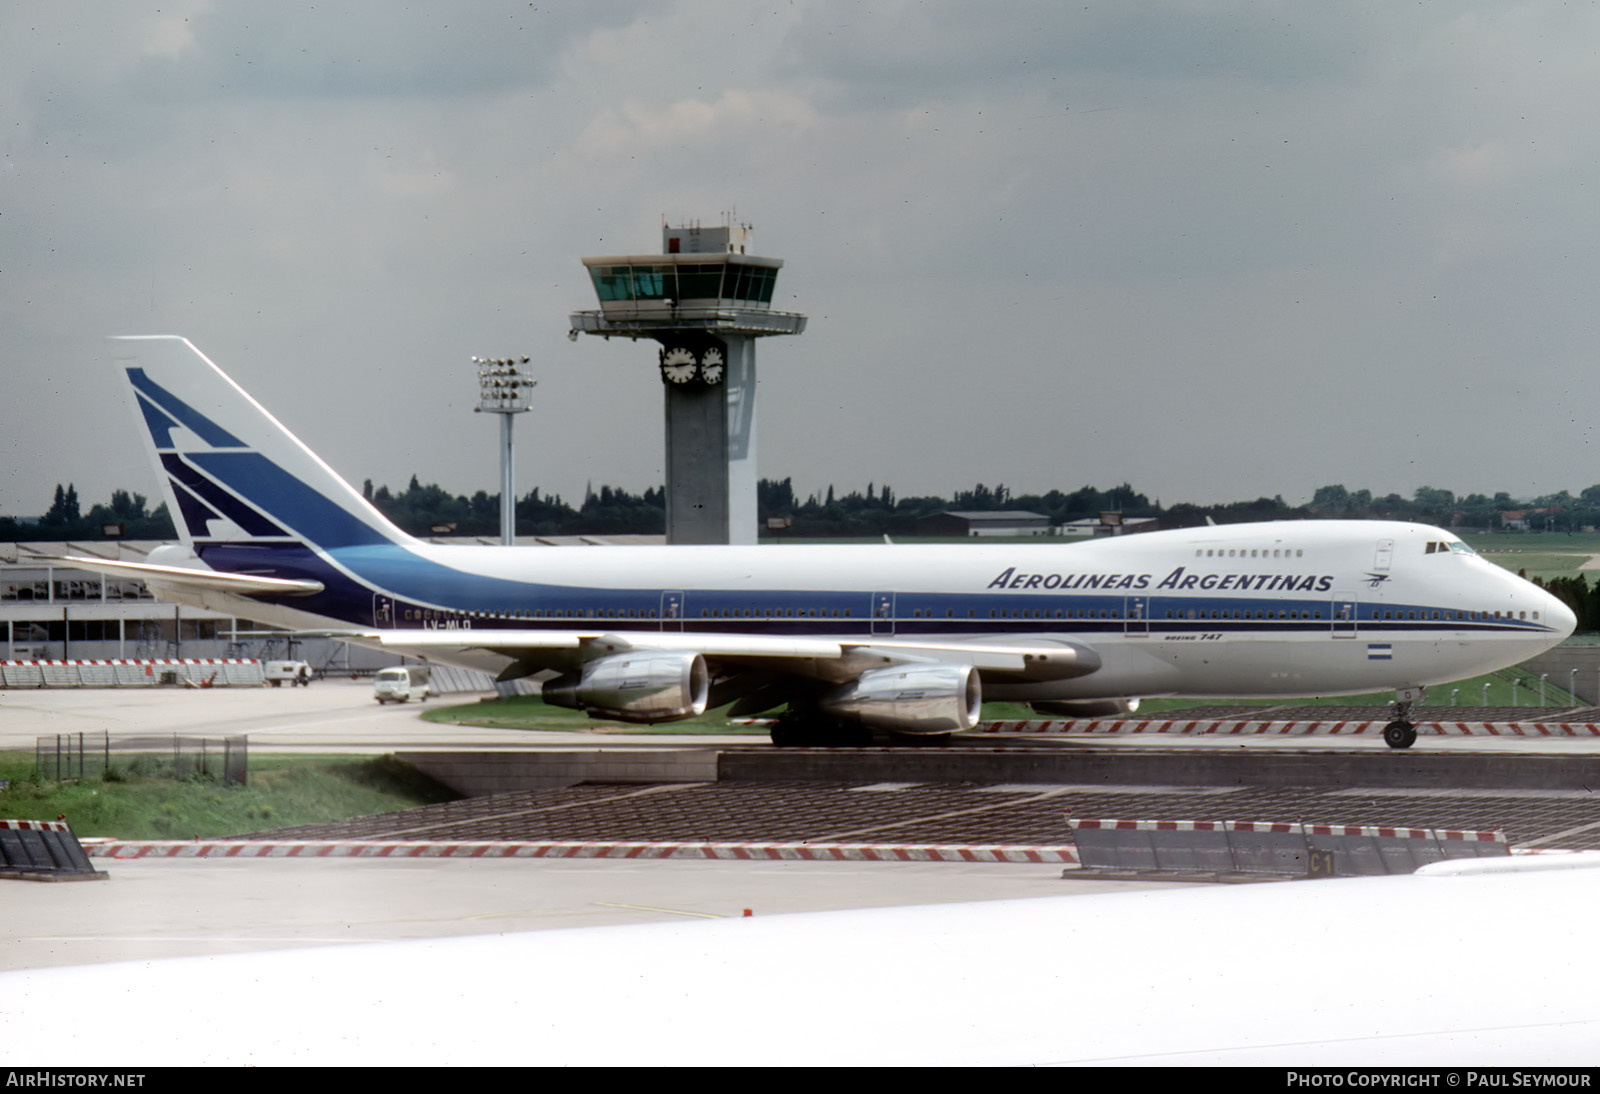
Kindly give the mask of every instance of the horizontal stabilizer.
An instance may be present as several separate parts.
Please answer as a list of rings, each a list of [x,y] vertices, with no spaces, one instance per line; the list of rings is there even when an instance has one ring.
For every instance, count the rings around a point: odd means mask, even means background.
[[[232,593],[240,595],[267,594],[294,596],[308,596],[324,591],[322,583],[310,580],[295,580],[144,563],[125,562],[75,556],[56,556],[54,560],[69,563],[78,568],[111,576],[138,579],[155,585]]]

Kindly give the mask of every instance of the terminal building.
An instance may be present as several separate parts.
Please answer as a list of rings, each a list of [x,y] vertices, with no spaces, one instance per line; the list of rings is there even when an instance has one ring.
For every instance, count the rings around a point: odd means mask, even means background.
[[[157,542],[116,541],[93,544],[48,542],[0,543],[0,658],[7,660],[138,659],[253,655],[230,652],[236,632],[255,629],[217,613],[155,601],[142,581],[104,577],[56,560],[56,556],[75,555],[141,562]]]
[[[976,537],[989,536],[1047,536],[1053,534],[1050,517],[1030,511],[952,511],[936,513],[919,521],[916,529],[919,535]]]
[[[400,656],[331,637],[306,637],[201,608],[157,601],[142,581],[106,576],[73,567],[63,556],[98,557],[117,561],[142,562],[162,541],[106,540],[58,542],[0,542],[0,661],[153,660],[246,658],[305,660],[318,672],[367,673],[403,662]],[[660,536],[601,536],[521,537],[519,544],[589,546],[660,543]],[[456,668],[447,675],[462,686],[434,690],[491,690],[487,676]],[[430,543],[487,544],[498,542],[492,537],[429,537]]]

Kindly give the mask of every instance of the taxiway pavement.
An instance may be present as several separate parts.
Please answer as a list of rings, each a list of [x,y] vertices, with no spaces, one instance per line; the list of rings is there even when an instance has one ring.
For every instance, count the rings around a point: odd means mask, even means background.
[[[1059,865],[1016,863],[919,863],[554,860],[200,860],[101,862],[109,881],[59,884],[0,881],[0,968],[13,969],[229,952],[692,918],[773,914],[1167,887],[1172,883],[1063,879]],[[419,720],[419,705],[379,707],[366,681],[326,680],[307,688],[176,690],[0,690],[0,749],[32,750],[40,735],[106,731],[115,736],[214,736],[248,734],[252,751],[356,752],[617,745],[728,745],[730,737],[547,733],[442,726]],[[1151,735],[1083,741],[1094,748],[1312,748],[1386,750],[1377,738],[1192,738]],[[1600,743],[1592,739],[1423,738],[1417,750],[1595,752]],[[744,747],[767,748],[762,737],[731,738]],[[469,701],[476,697],[447,697],[434,703]]]

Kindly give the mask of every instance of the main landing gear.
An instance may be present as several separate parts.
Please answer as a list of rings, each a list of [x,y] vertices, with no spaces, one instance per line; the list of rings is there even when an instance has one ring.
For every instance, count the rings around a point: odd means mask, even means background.
[[[772,742],[780,746],[863,747],[872,745],[872,731],[860,723],[835,718],[814,707],[804,706],[797,708],[792,706],[774,720],[770,731]]]
[[[1393,704],[1394,719],[1387,724],[1383,732],[1383,740],[1391,749],[1408,749],[1415,743],[1417,735],[1414,724],[1409,720],[1413,705],[1423,699],[1426,689],[1419,687],[1397,689],[1396,693],[1397,697]]]

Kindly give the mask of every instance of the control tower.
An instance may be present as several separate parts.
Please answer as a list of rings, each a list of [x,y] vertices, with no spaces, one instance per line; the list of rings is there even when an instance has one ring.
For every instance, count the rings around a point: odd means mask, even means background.
[[[663,254],[584,257],[600,304],[599,310],[572,313],[570,337],[584,334],[659,341],[657,363],[664,390],[666,526],[669,544],[755,544],[758,536],[755,393],[755,342],[759,337],[802,333],[806,316],[770,309],[782,260],[746,254],[749,226],[663,228]]]

